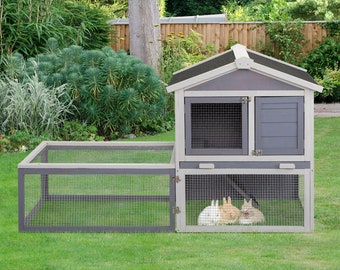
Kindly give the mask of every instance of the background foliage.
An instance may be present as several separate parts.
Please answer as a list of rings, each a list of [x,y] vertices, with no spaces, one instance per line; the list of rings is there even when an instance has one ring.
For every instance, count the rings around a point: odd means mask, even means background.
[[[46,87],[43,83],[39,81],[37,76],[35,75],[30,77],[25,77],[23,81],[19,82],[14,79],[8,78],[0,82],[1,102],[3,108],[0,113],[0,118],[2,121],[1,130],[6,132],[12,134],[19,130],[31,133],[34,135],[39,136],[43,134],[55,134],[58,132],[58,128],[70,112],[70,110],[72,103],[67,96],[65,89],[65,85],[61,85],[58,87]],[[62,100],[67,102],[60,101]]]
[[[116,52],[106,46],[100,50],[87,50],[75,45],[59,50],[55,39],[50,39],[48,45],[50,53],[40,54],[26,62],[23,72],[15,72],[16,66],[6,69],[7,74],[15,74],[20,80],[27,75],[31,76],[36,73],[47,86],[54,87],[59,87],[65,84],[67,91],[77,109],[73,111],[75,118],[97,128],[100,135],[113,139],[132,133],[144,132],[149,133],[163,131],[166,103],[165,90],[159,78],[151,68],[138,59],[128,55],[123,51]],[[15,63],[21,60],[10,59],[10,61]]]
[[[129,56],[126,52],[115,52],[108,48],[104,48],[110,41],[110,31],[106,22],[107,18],[126,17],[128,0],[21,0],[1,0],[0,5],[0,67],[1,71],[0,84],[0,148],[7,151],[19,151],[28,147],[34,147],[40,138],[71,140],[94,140],[113,139],[131,134],[156,133],[172,129],[174,125],[174,114],[173,97],[166,94],[160,79],[166,83],[170,81],[173,72],[193,64],[215,54],[215,48],[211,45],[203,45],[200,35],[194,31],[186,37],[181,33],[172,33],[163,40],[163,54],[160,60],[160,72],[159,76],[139,60]],[[324,91],[316,95],[316,102],[340,102],[339,77],[340,54],[339,25],[339,0],[298,0],[294,1],[272,0],[232,0],[228,1],[194,0],[171,1],[159,0],[160,14],[169,16],[178,15],[186,16],[226,12],[230,21],[262,21],[266,24],[267,34],[273,44],[266,48],[259,44],[257,49],[266,54],[303,67],[324,87]],[[301,25],[296,19],[310,20],[315,19],[333,19],[322,24],[327,31],[327,36],[316,49],[303,58],[303,46],[306,42],[301,35]],[[230,39],[230,44],[238,42]]]
[[[108,44],[109,40],[110,28],[106,23],[107,17],[97,8],[91,7],[87,4],[80,1],[79,2],[56,0],[39,0],[35,1],[29,0],[2,0],[0,7],[0,45],[1,57],[6,54],[17,52],[21,53],[26,59],[44,51],[47,40],[52,37],[58,40],[62,46],[68,46],[72,44],[82,45],[86,48],[100,48]]]

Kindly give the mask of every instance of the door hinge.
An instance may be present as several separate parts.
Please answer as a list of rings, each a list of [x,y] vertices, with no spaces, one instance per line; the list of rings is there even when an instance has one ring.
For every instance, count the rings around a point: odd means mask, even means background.
[[[252,151],[252,155],[257,156],[261,156],[262,154],[262,150],[257,149]]]
[[[242,96],[241,101],[244,105],[246,103],[251,102],[251,97],[243,97]]]
[[[178,214],[181,213],[181,212],[178,206],[177,207],[173,207],[172,209],[172,213],[174,214]]]
[[[172,181],[175,183],[179,183],[181,181],[179,177],[180,176],[174,176],[173,178],[172,176]]]

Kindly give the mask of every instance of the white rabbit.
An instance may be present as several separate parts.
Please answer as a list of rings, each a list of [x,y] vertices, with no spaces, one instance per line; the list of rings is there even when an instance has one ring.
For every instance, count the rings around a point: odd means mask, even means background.
[[[216,203],[213,199],[211,202],[211,205],[204,208],[202,212],[199,214],[198,221],[198,225],[202,225],[206,226],[217,225],[220,223],[221,217],[220,210],[218,204],[218,200],[216,200]]]

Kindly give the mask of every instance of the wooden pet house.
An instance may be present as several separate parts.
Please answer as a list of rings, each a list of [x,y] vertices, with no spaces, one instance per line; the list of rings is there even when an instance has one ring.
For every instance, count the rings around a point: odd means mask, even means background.
[[[176,127],[175,157],[177,181],[176,188],[176,204],[177,208],[176,225],[177,231],[313,231],[313,150],[314,92],[323,90],[304,69],[247,49],[244,45],[237,44],[225,52],[175,73],[166,91],[175,94]],[[254,222],[237,220],[227,219],[223,222],[223,217],[217,217],[217,222],[210,224],[201,224],[197,218],[205,207],[209,207],[211,201],[219,201],[218,208],[222,209],[222,200],[229,197],[232,205],[241,210],[243,203],[251,201],[254,211],[262,212],[263,218]]]
[[[305,232],[313,230],[313,177],[314,173],[313,152],[314,91],[323,91],[321,87],[302,69],[247,49],[239,43],[227,51],[175,73],[167,89],[175,94],[176,130],[176,142],[43,142],[18,165],[18,209],[19,231],[129,231],[230,232],[258,231],[263,232]]]

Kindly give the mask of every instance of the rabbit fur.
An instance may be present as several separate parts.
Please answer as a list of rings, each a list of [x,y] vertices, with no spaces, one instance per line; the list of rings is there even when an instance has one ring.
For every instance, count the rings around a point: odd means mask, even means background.
[[[265,222],[265,219],[263,213],[258,209],[252,206],[252,199],[251,199],[247,202],[245,198],[244,200],[244,204],[242,205],[240,218],[239,219],[239,224],[246,225],[252,224],[261,223]]]
[[[223,205],[219,206],[221,213],[221,221],[220,223],[224,225],[225,224],[234,224],[238,222],[240,215],[240,210],[231,203],[231,198],[232,197],[228,196],[228,203],[225,197],[223,199]]]
[[[204,226],[208,226],[219,225],[221,220],[221,215],[220,210],[218,204],[218,200],[214,201],[213,199],[210,206],[205,207],[199,215],[198,218],[198,225]]]

